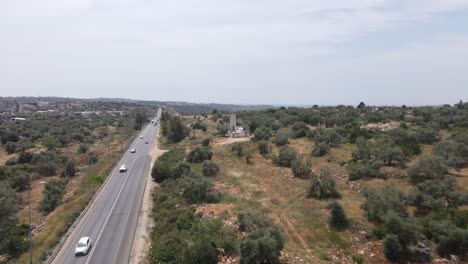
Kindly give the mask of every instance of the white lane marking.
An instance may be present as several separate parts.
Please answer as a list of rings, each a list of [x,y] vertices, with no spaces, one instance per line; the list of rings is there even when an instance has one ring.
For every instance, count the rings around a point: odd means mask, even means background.
[[[76,241],[76,235],[79,235],[87,224],[90,218],[90,216],[95,208],[97,206],[95,202],[100,198],[108,187],[109,182],[111,181],[113,177],[117,174],[116,171],[119,164],[116,164],[110,174],[108,181],[103,189],[99,192],[97,197],[94,199],[93,203],[84,217],[86,219],[82,219],[85,221],[81,226],[81,227],[78,232],[74,234],[75,238],[74,238]],[[127,151],[126,151],[124,155],[119,161],[123,161],[129,154],[131,152]],[[71,243],[70,248],[65,252],[72,252],[73,250],[73,241],[69,242]],[[69,254],[65,254],[62,258],[67,256]],[[136,141],[137,139],[133,140]]]
[[[94,252],[94,249],[97,247],[98,243],[99,240],[102,235],[103,232],[115,207],[123,189],[125,187],[126,183],[129,178],[130,173],[131,172],[127,173],[127,176],[119,191],[119,192],[111,208],[100,231],[96,240],[95,241],[91,251],[88,256],[86,261],[85,264],[88,264],[91,259]],[[130,168],[129,171],[131,171],[136,161],[136,158],[135,158],[132,164],[129,168]]]

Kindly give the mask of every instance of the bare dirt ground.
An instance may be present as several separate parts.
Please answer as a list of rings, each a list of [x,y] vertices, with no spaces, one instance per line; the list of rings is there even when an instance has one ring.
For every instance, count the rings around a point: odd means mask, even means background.
[[[146,257],[149,250],[151,240],[150,235],[151,230],[153,226],[153,222],[151,218],[151,215],[153,203],[151,192],[157,187],[157,183],[152,180],[151,173],[152,168],[155,160],[160,156],[168,150],[159,149],[158,144],[160,142],[156,142],[153,146],[153,148],[150,153],[151,161],[150,169],[148,175],[145,187],[144,195],[139,214],[138,221],[133,244],[130,257],[129,264],[146,263],[147,261]]]
[[[250,137],[237,138],[225,137],[221,137],[223,138],[218,138],[214,140],[212,144],[215,145],[224,145],[231,144],[237,142],[245,142],[250,140]]]

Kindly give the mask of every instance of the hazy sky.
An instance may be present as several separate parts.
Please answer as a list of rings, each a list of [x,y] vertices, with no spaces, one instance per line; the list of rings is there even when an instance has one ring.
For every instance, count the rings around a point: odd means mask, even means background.
[[[356,104],[363,101],[369,104],[415,105],[449,103],[468,100],[468,0],[267,0],[0,0],[0,96],[60,96],[85,98],[110,97],[155,100],[173,100],[194,102],[292,104]]]

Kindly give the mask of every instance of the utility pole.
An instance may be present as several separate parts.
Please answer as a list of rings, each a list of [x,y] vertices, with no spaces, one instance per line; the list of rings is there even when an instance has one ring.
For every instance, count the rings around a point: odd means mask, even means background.
[[[31,211],[31,190],[32,186],[31,179],[30,177],[30,183],[28,189],[28,199],[29,207],[28,205],[29,215],[29,252],[30,264],[32,264],[32,228]]]

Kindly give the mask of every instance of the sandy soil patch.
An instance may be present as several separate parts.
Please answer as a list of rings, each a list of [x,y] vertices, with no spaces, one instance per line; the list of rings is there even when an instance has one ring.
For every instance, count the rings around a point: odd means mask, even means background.
[[[223,137],[222,138],[218,138],[213,141],[212,144],[215,145],[224,145],[231,144],[237,142],[245,142],[250,140],[250,137],[239,138]]]

